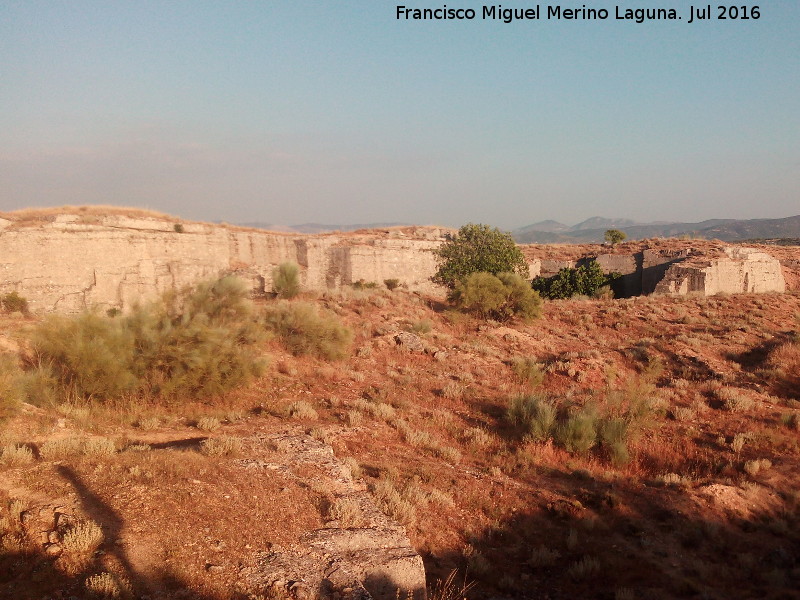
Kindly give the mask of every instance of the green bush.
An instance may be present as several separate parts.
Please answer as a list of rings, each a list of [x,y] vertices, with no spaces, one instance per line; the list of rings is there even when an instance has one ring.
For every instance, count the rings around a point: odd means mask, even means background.
[[[597,438],[597,416],[595,411],[590,408],[585,408],[569,415],[556,427],[555,440],[569,452],[578,453],[586,453],[596,444]]]
[[[626,464],[630,458],[627,446],[628,433],[630,425],[630,421],[624,418],[605,418],[600,421],[598,429],[598,435],[601,445],[607,452],[612,463],[616,466],[620,466]]]
[[[296,355],[307,354],[330,360],[343,359],[348,353],[353,337],[353,332],[341,323],[333,313],[318,310],[315,305],[305,302],[297,302],[291,303],[283,301],[267,307],[264,314],[266,328],[276,334],[289,351]]]
[[[139,382],[133,371],[134,353],[134,339],[130,332],[120,320],[113,320],[95,313],[84,313],[74,317],[50,316],[37,326],[31,334],[31,350],[37,361],[36,366],[49,373],[56,380],[61,391],[71,398],[116,397],[133,390]]]
[[[504,321],[516,316],[529,320],[539,317],[541,312],[541,299],[525,280],[513,273],[501,273],[496,276],[489,273],[481,272],[470,275],[464,282],[459,282],[448,297],[459,309],[476,314],[481,317]]]
[[[540,363],[535,358],[529,357],[515,357],[512,361],[512,369],[517,378],[521,381],[535,387],[540,385],[544,381],[545,372]]]
[[[536,441],[545,441],[552,436],[556,423],[557,412],[554,404],[544,397],[533,395],[529,396],[520,396],[512,399],[506,413],[506,417],[508,421],[522,431],[523,435],[531,438]]]
[[[184,228],[183,224],[179,223],[175,223],[173,227],[174,231],[177,233],[184,233]]]
[[[597,262],[593,260],[586,264],[575,268],[563,268],[555,275],[548,278],[538,277],[533,280],[532,286],[542,297],[550,299],[564,299],[579,295],[594,297],[609,293],[602,289],[619,276],[615,274],[605,275]]]
[[[434,282],[452,289],[472,275],[481,272],[496,275],[500,273],[515,273],[524,278],[528,278],[529,268],[521,251],[509,234],[482,224],[468,224],[461,227],[456,235],[452,237],[434,251],[438,267],[437,271],[432,278]]]
[[[125,327],[133,333],[135,347],[133,370],[148,391],[162,396],[215,395],[243,384],[262,372],[264,363],[255,346],[263,336],[254,318],[246,284],[239,279],[229,276],[216,281],[199,284],[194,290],[189,289],[177,294],[168,294],[159,302],[143,307],[135,307],[130,316],[124,320]]]
[[[262,361],[254,347],[261,334],[252,317],[252,310],[244,283],[231,276],[212,282],[202,283],[195,288],[165,295],[158,302],[135,307],[126,318],[111,318],[91,312],[72,317],[56,316],[48,318],[33,330],[30,342],[29,369],[21,383],[26,397],[37,405],[51,404],[64,396],[74,399],[107,399],[140,392],[169,397],[217,394],[243,383],[261,371]]]
[[[24,314],[28,313],[29,308],[27,299],[19,295],[15,290],[0,297],[0,304],[5,312],[10,313],[19,312]]]
[[[299,266],[293,262],[284,262],[275,268],[272,273],[273,279],[273,288],[279,298],[292,298],[298,295],[300,291],[299,274]]]
[[[389,278],[391,279],[386,279],[384,280],[384,284],[388,290],[392,291],[393,290],[399,287],[400,283],[399,279],[395,278]]]

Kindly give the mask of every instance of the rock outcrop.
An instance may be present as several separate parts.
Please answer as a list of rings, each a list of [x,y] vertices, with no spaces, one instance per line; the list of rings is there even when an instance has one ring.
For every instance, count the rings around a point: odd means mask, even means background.
[[[412,600],[426,600],[426,580],[422,558],[411,545],[403,527],[380,511],[362,482],[353,480],[349,471],[334,455],[331,447],[306,435],[288,432],[265,437],[265,443],[274,444],[287,458],[278,465],[249,460],[241,461],[246,468],[281,470],[285,472],[305,471],[310,464],[318,474],[312,484],[325,491],[330,497],[329,520],[324,528],[308,532],[291,548],[274,548],[259,555],[256,567],[241,575],[248,588],[266,597],[287,596],[307,600],[335,598],[347,600],[394,600],[401,598]],[[302,479],[307,482],[307,473]]]
[[[673,264],[667,269],[663,278],[655,287],[655,293],[685,294],[698,293],[705,295],[712,295],[720,293],[750,293],[785,292],[786,286],[780,263],[776,258],[752,248],[740,247],[725,248],[725,257],[708,260],[697,259]]]
[[[102,215],[61,214],[30,220],[0,219],[0,294],[16,291],[27,299],[33,312],[75,312],[91,307],[124,309],[167,291],[232,272],[250,283],[254,296],[272,293],[272,271],[281,262],[292,261],[299,265],[301,284],[308,290],[340,289],[359,281],[381,283],[387,279],[396,279],[409,290],[440,294],[444,291],[429,280],[437,268],[433,252],[449,230],[430,227],[409,227],[346,233],[311,235],[289,234],[200,223],[181,223],[163,218],[116,214]],[[622,274],[614,284],[616,295],[626,297],[654,293],[697,293],[785,291],[787,283],[800,285],[800,274],[793,270],[800,262],[797,256],[785,250],[780,262],[765,252],[749,248],[724,248],[716,242],[675,242],[668,244],[644,242],[631,246],[632,251],[610,250],[606,247],[524,246],[531,277],[554,275],[560,268],[573,267],[595,258],[604,271]]]
[[[280,262],[293,261],[300,265],[301,284],[306,288],[319,290],[347,286],[359,280],[382,283],[384,279],[396,278],[410,289],[429,292],[438,289],[428,280],[435,269],[435,260],[430,250],[438,245],[443,231],[433,228],[399,228],[364,234],[293,235],[206,224],[177,224],[162,219],[115,216],[96,218],[91,222],[82,221],[79,215],[59,215],[49,222],[26,225],[5,221],[0,233],[0,293],[17,291],[28,299],[32,310],[42,312],[73,312],[92,307],[123,309],[164,292],[228,273],[234,273],[251,283],[255,296],[272,292],[272,271]]]

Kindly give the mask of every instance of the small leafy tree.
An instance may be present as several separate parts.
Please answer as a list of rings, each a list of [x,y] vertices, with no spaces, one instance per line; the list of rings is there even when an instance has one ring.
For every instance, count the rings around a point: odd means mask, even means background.
[[[625,232],[615,229],[610,229],[605,231],[604,239],[613,246],[623,241],[627,238],[627,234]]]
[[[563,268],[555,275],[549,278],[539,277],[532,282],[533,289],[537,290],[541,296],[550,299],[565,299],[576,295],[595,296],[601,288],[608,284],[619,275],[614,274],[605,275],[596,261],[591,261],[585,265],[575,268]]]
[[[541,300],[537,292],[532,289],[529,283],[514,273],[500,273],[496,276],[489,273],[480,272],[471,274],[465,281],[458,283],[449,298],[459,308],[465,311],[474,313],[481,317],[504,321],[514,316],[518,316],[526,320],[532,320],[541,315]]]
[[[523,278],[527,278],[529,273],[528,266],[522,253],[510,235],[490,226],[481,224],[468,224],[461,227],[456,235],[452,237],[434,251],[438,265],[437,271],[432,278],[434,282],[452,289],[471,275],[480,272],[495,275],[502,273],[515,273]]]

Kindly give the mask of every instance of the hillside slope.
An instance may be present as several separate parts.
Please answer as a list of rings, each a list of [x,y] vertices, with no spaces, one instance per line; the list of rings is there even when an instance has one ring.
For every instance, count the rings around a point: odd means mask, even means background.
[[[291,461],[296,447],[279,440],[302,434],[331,447],[352,478],[394,520],[403,524],[414,548],[423,556],[430,586],[454,569],[476,584],[469,598],[756,598],[795,598],[798,582],[800,503],[796,486],[800,463],[800,347],[797,336],[800,295],[784,294],[553,301],[545,304],[543,318],[530,324],[484,322],[448,310],[439,298],[400,291],[334,291],[304,298],[332,311],[356,332],[351,354],[340,363],[290,354],[275,338],[262,346],[271,366],[256,383],[223,396],[165,404],[133,398],[108,404],[57,399],[52,406],[28,407],[3,425],[0,464],[1,597],[39,597],[61,593],[83,597],[89,575],[106,572],[152,598],[295,597],[304,573],[294,572],[266,587],[264,571],[275,552],[302,556],[307,532],[326,528],[331,519],[357,527],[362,517],[349,504],[336,505],[337,491],[314,462]],[[99,551],[74,564],[60,559],[69,522],[95,520],[104,532]],[[555,407],[556,429],[526,428],[513,399],[523,396]],[[23,347],[34,318],[3,316],[0,341],[7,354]],[[107,450],[75,450],[72,440],[108,440],[90,446]],[[203,452],[206,439],[232,452]]]

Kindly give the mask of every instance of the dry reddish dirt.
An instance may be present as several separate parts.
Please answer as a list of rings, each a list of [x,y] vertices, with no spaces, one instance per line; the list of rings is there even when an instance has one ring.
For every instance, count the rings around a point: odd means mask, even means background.
[[[125,575],[139,594],[155,598],[247,598],[237,575],[265,548],[293,545],[301,534],[322,524],[326,492],[317,487],[313,467],[297,476],[248,471],[242,460],[269,456],[274,450],[255,441],[262,434],[297,426],[331,445],[338,456],[355,459],[367,484],[388,480],[407,505],[396,513],[425,562],[430,583],[456,569],[475,585],[468,597],[567,598],[797,598],[800,584],[799,514],[800,392],[796,385],[796,352],[800,294],[686,297],[649,297],[607,301],[575,300],[545,302],[542,318],[532,323],[485,323],[448,310],[443,301],[399,291],[327,294],[317,299],[356,331],[352,356],[337,364],[287,354],[275,340],[265,347],[273,367],[261,380],[230,395],[168,407],[133,401],[109,407],[27,408],[3,426],[4,443],[23,443],[34,451],[33,463],[0,467],[3,523],[0,598],[84,597],[84,578],[104,570]],[[603,447],[572,454],[553,442],[526,441],[504,416],[511,397],[538,393],[559,403],[613,409],[616,402],[646,397],[651,409],[627,439],[631,460],[616,467]],[[105,541],[83,572],[66,574],[47,548],[60,516],[94,519],[104,527]],[[48,440],[78,435],[103,436],[116,442],[114,454],[48,460],[37,454]],[[200,439],[225,435],[242,440],[237,456],[211,457],[198,452]],[[511,363],[520,356],[537,360],[545,376],[536,386],[517,377]],[[13,348],[32,321],[6,318],[2,331],[3,347]],[[289,404],[302,400],[315,408],[317,417],[284,417]],[[401,330],[418,333],[422,351],[410,351],[395,340]],[[206,433],[193,425],[202,416],[215,416],[223,425]]]

